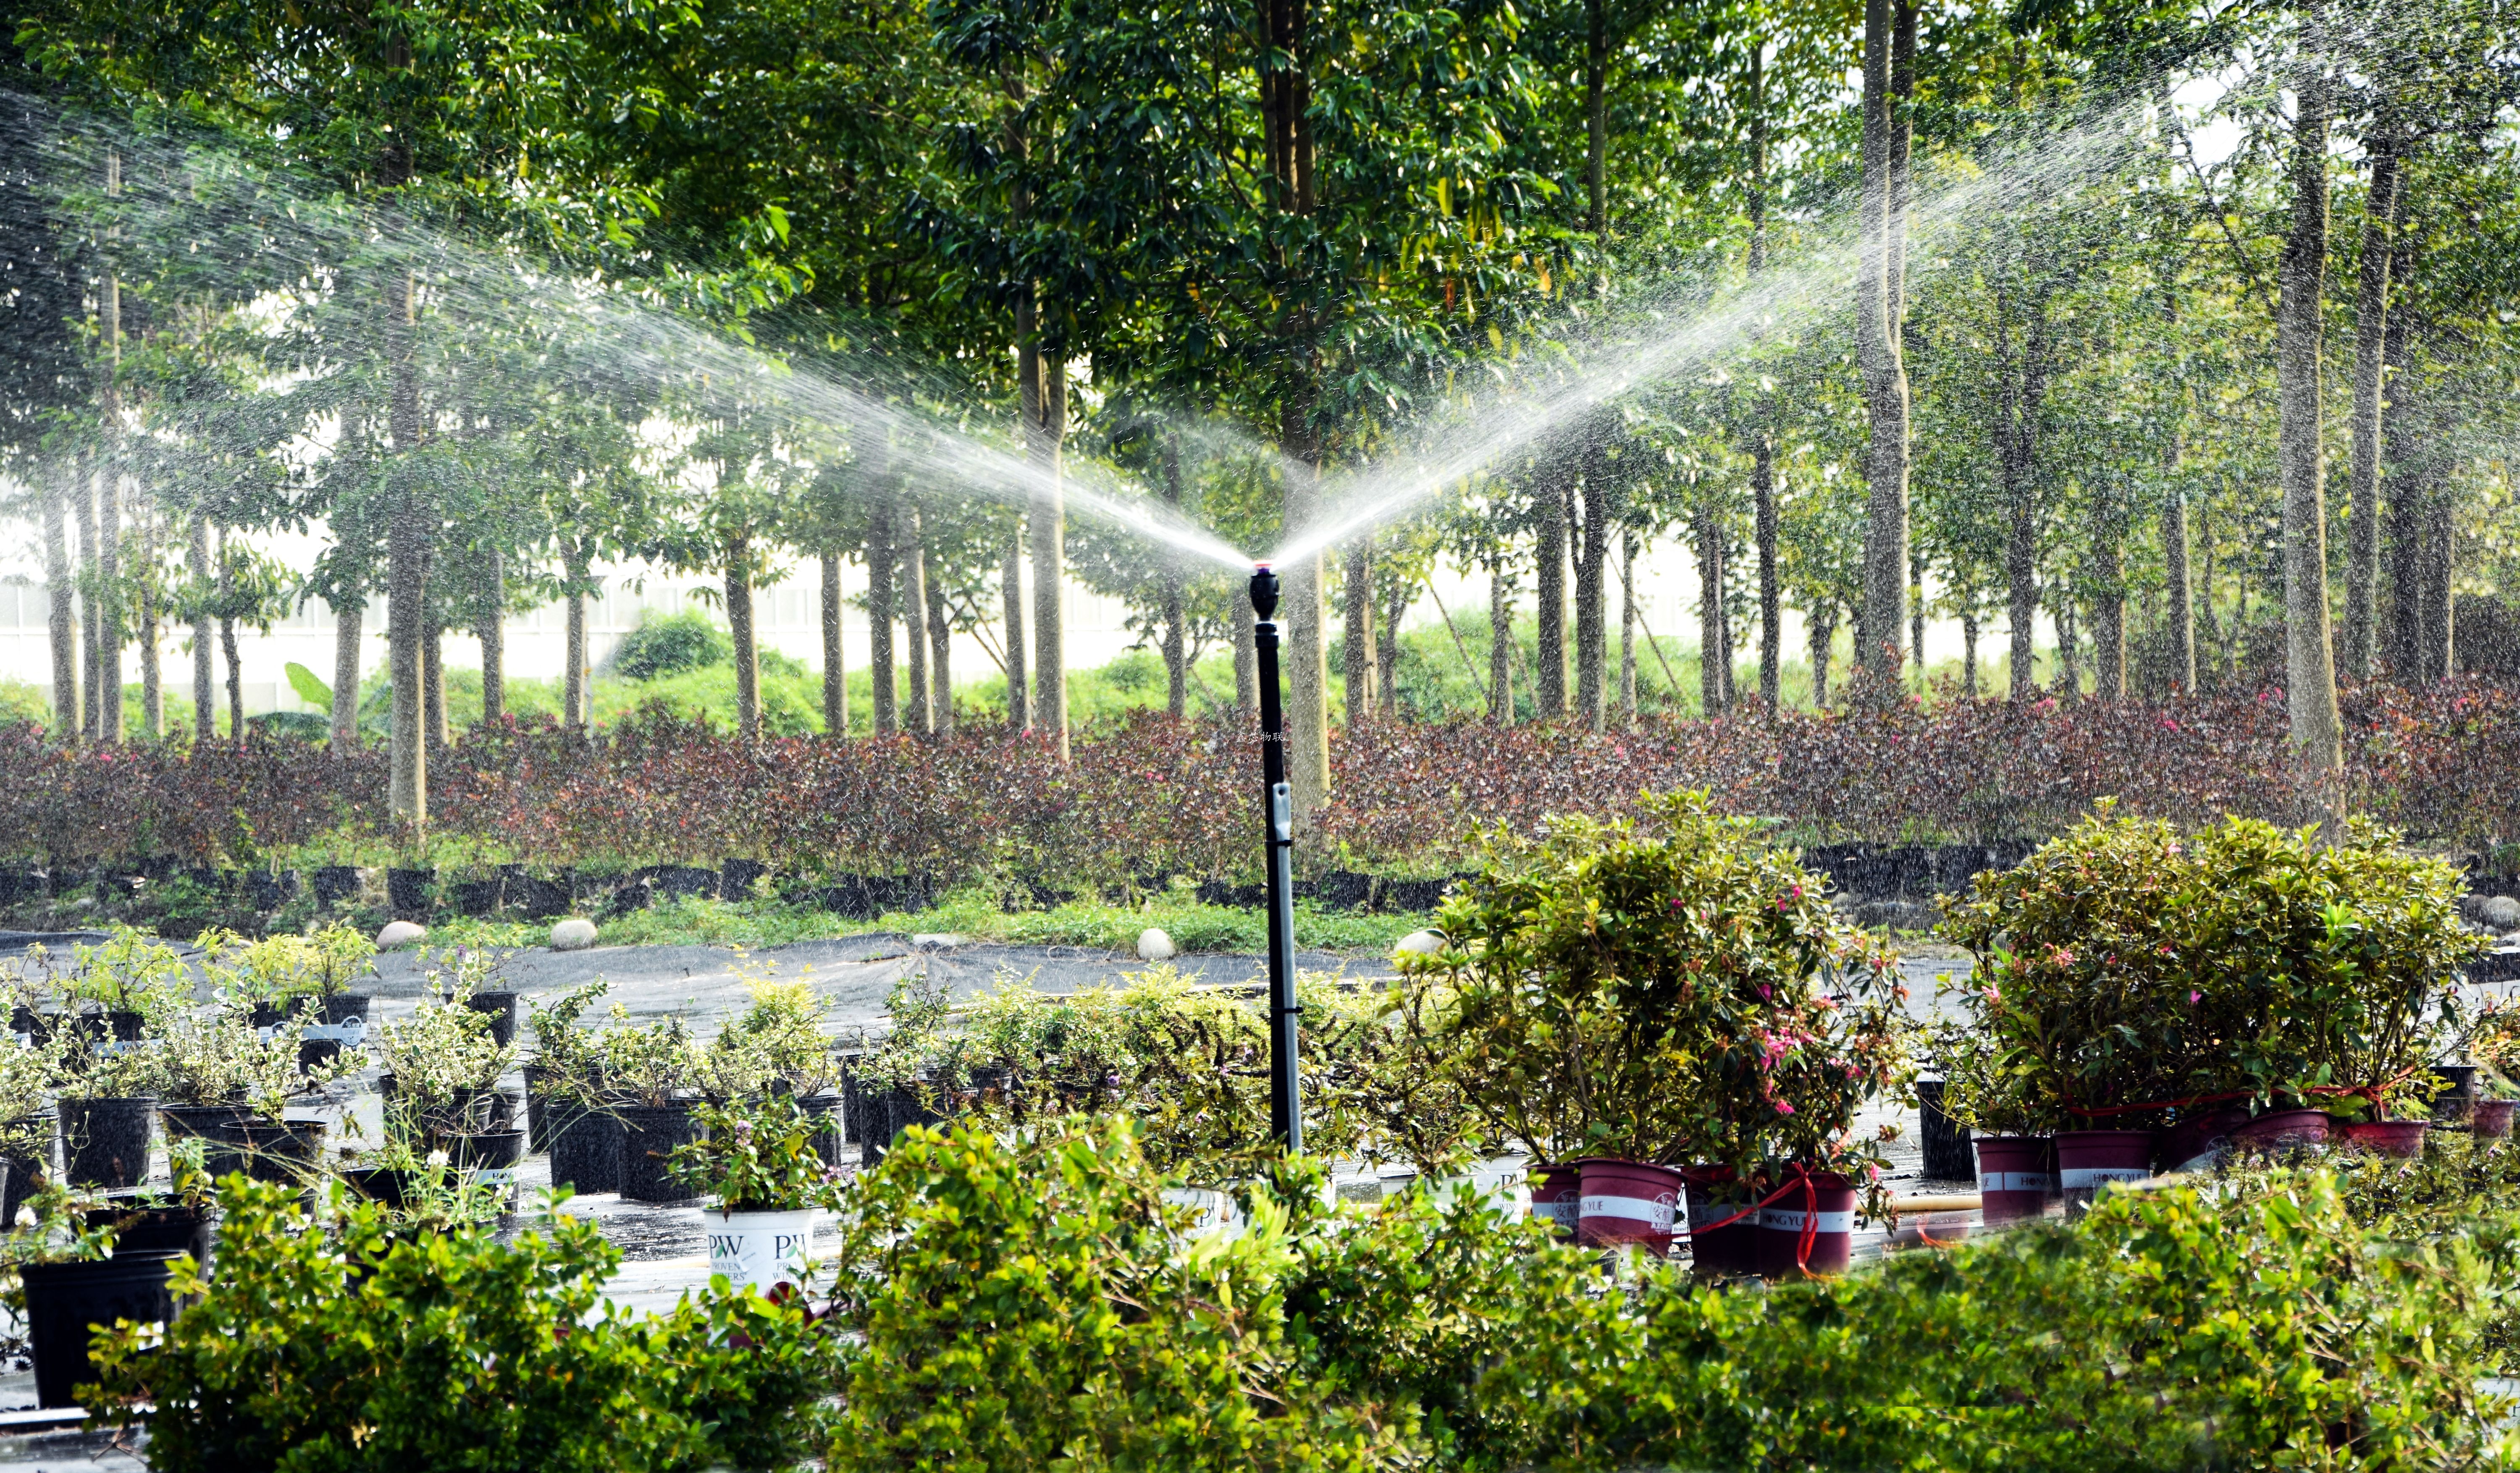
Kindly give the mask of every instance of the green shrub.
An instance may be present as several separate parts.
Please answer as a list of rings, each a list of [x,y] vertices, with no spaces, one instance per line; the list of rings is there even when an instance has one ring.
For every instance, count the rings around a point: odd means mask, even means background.
[[[2389,832],[2357,821],[2337,842],[2233,818],[2194,835],[2104,811],[2043,847],[2014,870],[1979,874],[1968,899],[1946,903],[1945,932],[1976,954],[1980,983],[1967,995],[1974,1032],[1990,1042],[1983,1061],[1955,1075],[1953,1095],[1966,1118],[2002,1129],[2145,1128],[2162,1122],[2162,1101],[2245,1097],[2353,1112],[2377,1092],[2402,1108],[2425,1094],[2420,1072],[2457,1023],[2450,982],[2479,945],[2457,919],[2457,875],[2448,865],[2404,854]]]
[[[832,1340],[800,1310],[714,1290],[652,1318],[598,1313],[599,1289],[620,1259],[589,1221],[561,1219],[507,1245],[471,1230],[393,1241],[373,1204],[350,1207],[338,1242],[315,1229],[290,1189],[232,1178],[222,1184],[217,1276],[205,1280],[187,1259],[178,1265],[174,1293],[199,1296],[154,1347],[154,1332],[128,1327],[98,1332],[101,1386],[82,1390],[83,1402],[105,1421],[148,1423],[151,1466],[162,1472],[463,1469],[553,1473],[791,1465],[813,1445],[815,1401],[831,1374]]]
[[[847,1350],[843,1401],[828,1462],[832,1469],[1128,1469],[1372,1468],[1403,1465],[1412,1441],[1407,1418],[1336,1395],[1299,1372],[1287,1335],[1282,1286],[1292,1258],[1285,1208],[1266,1197],[1252,1204],[1251,1230],[1233,1242],[1216,1234],[1183,1245],[1184,1209],[1168,1206],[1125,1124],[1057,1123],[1005,1143],[985,1132],[909,1130],[866,1183],[845,1251],[863,1293],[845,1312],[863,1340]]]
[[[1554,819],[1535,842],[1497,830],[1482,874],[1461,886],[1437,916],[1452,945],[1439,954],[1403,959],[1412,977],[1448,984],[1457,999],[1435,1049],[1495,1131],[1544,1161],[1605,1153],[1642,1161],[1728,1166],[1745,1174],[1769,1159],[1859,1168],[1875,1158],[1847,1135],[1862,1102],[1898,1083],[1903,1066],[1894,963],[1825,902],[1824,880],[1762,840],[1756,822],[1718,816],[1704,792],[1640,796],[1641,820]]]
[[[640,625],[625,635],[613,652],[610,663],[614,672],[629,680],[646,680],[688,672],[731,661],[735,652],[731,637],[699,610],[690,609],[660,616],[651,610],[643,613]]]

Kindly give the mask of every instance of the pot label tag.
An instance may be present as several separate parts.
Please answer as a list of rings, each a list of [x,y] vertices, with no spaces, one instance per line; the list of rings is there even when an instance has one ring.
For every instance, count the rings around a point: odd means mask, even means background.
[[[1589,1195],[1582,1196],[1580,1203],[1580,1219],[1611,1218],[1647,1223],[1655,1231],[1666,1232],[1671,1230],[1674,1219],[1674,1203],[1668,1196],[1652,1200],[1622,1196]]]
[[[503,1189],[514,1183],[517,1174],[514,1168],[491,1168],[476,1170],[472,1175],[473,1183],[481,1187]]]
[[[2140,1181],[2152,1176],[2148,1169],[2129,1167],[2100,1167],[2096,1168],[2067,1168],[2061,1172],[2062,1185],[2065,1190],[2093,1190],[2112,1183]]]
[[[1764,1228],[1799,1233],[1805,1230],[1807,1219],[1817,1220],[1813,1231],[1823,1234],[1845,1234],[1853,1232],[1855,1214],[1853,1210],[1807,1212],[1800,1209],[1762,1209],[1760,1224]]]
[[[364,1018],[353,1018],[339,1024],[309,1024],[302,1030],[301,1039],[307,1042],[336,1042],[349,1048],[363,1047],[365,1041],[366,1027]]]
[[[1980,1173],[1980,1187],[1982,1192],[2048,1192],[2055,1189],[2054,1177],[2048,1172],[2012,1172],[1994,1171]]]

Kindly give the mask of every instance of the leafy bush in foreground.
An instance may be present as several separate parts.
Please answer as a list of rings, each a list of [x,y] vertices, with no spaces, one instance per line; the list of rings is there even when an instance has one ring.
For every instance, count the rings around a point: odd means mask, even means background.
[[[810,1408],[828,1381],[829,1338],[799,1310],[738,1294],[707,1293],[656,1317],[596,1313],[600,1287],[620,1260],[590,1221],[562,1219],[506,1246],[473,1231],[390,1238],[372,1203],[348,1208],[338,1243],[315,1228],[289,1188],[229,1178],[221,1187],[218,1274],[205,1280],[184,1260],[172,1287],[176,1295],[201,1295],[155,1347],[153,1330],[100,1330],[101,1386],[84,1403],[105,1421],[130,1420],[147,1404],[151,1465],[164,1473],[453,1469],[528,1473],[632,1473],[727,1465],[762,1469],[793,1464],[813,1438]]]
[[[1120,1129],[1072,1122],[1017,1138],[913,1131],[874,1178],[852,1239],[859,1293],[846,1315],[866,1339],[848,1353],[847,1407],[831,1467],[1100,1468],[1316,1467],[1878,1469],[2453,1468],[2507,1465],[2495,1423],[2504,1408],[2478,1393],[2484,1337],[2511,1262],[2507,1225],[2489,1219],[2418,1243],[2394,1242],[2359,1226],[2333,1176],[2315,1172],[2227,1183],[2221,1202],[2187,1189],[2109,1197],[2081,1226],[2047,1226],[1943,1253],[1912,1253],[1848,1276],[1744,1291],[1705,1287],[1661,1270],[1616,1286],[1585,1256],[1460,1192],[1414,1191],[1371,1214],[1322,1205],[1317,1173],[1296,1167],[1256,1194],[1245,1238],[1179,1240],[1153,1176]]]

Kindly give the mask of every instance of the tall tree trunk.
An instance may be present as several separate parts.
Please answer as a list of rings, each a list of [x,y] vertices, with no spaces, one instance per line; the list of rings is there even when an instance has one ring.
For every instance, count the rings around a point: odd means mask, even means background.
[[[2382,453],[2387,468],[2381,482],[2389,488],[2385,513],[2385,544],[2390,572],[2389,633],[2386,658],[2396,679],[2404,683],[2420,679],[2424,644],[2420,566],[2422,514],[2419,477],[2414,472],[2419,432],[2414,421],[2417,386],[2408,376],[2409,326],[2405,311],[2390,314],[2384,336],[2384,381],[2386,388],[2382,412]],[[2393,280],[2404,281],[2412,262],[2403,240],[2392,267]]]
[[[213,575],[210,523],[197,513],[191,521],[187,552],[187,567],[196,595],[192,643],[196,746],[205,748],[214,739],[217,697],[214,673],[213,623],[197,592],[207,587]]]
[[[1921,549],[1912,546],[1909,576],[1910,635],[1910,660],[1914,668],[1914,677],[1920,687],[1924,675],[1926,611],[1923,591],[1924,558]]]
[[[1488,690],[1489,721],[1498,727],[1513,724],[1514,708],[1511,678],[1515,641],[1512,616],[1511,585],[1503,554],[1490,562],[1490,592],[1489,610],[1491,645]]]
[[[2455,515],[2452,485],[2446,478],[2435,478],[2427,502],[2425,529],[2424,586],[2426,644],[2424,673],[2432,681],[2445,680],[2456,670],[2455,608],[2453,594]]]
[[[2296,74],[2296,114],[2290,162],[2291,219],[2281,265],[2277,330],[2278,455],[2282,491],[2286,649],[2286,694],[2292,746],[2311,814],[2331,826],[2342,818],[2342,729],[2337,694],[2326,578],[2321,415],[2322,306],[2328,211],[2327,161],[2329,100],[2322,36],[2315,14],[2309,19]]]
[[[926,647],[922,628],[927,593],[923,552],[923,534],[918,510],[905,504],[896,506],[895,527],[899,535],[899,581],[896,592],[905,638],[903,646],[907,655],[909,699],[904,725],[914,736],[930,736],[935,729]]]
[[[1023,572],[1027,539],[1024,513],[1017,512],[1001,569],[1008,729],[1014,731],[1028,730],[1031,724],[1025,625]]]
[[[1882,677],[1876,688],[1885,692],[1895,689],[1899,663],[1898,635],[1906,620],[1909,510],[1908,388],[1892,291],[1892,248],[1896,196],[1896,111],[1892,89],[1893,0],[1866,0],[1863,79],[1861,255],[1857,295],[1857,346],[1868,410],[1868,512],[1859,666]]]
[[[1772,714],[1780,709],[1781,625],[1782,603],[1778,546],[1779,519],[1775,481],[1776,393],[1763,391],[1756,400],[1758,421],[1752,436],[1750,472],[1760,608],[1760,695],[1764,709]],[[1764,276],[1767,265],[1767,193],[1766,188],[1767,119],[1764,97],[1764,40],[1752,46],[1749,92],[1750,100],[1749,274],[1754,281]]]
[[[53,686],[54,740],[73,748],[80,742],[81,696],[78,621],[75,601],[75,575],[68,539],[69,503],[74,477],[55,472],[43,496],[43,514],[48,601],[48,629]]]
[[[80,624],[82,666],[80,734],[83,740],[93,743],[102,740],[105,660],[102,646],[103,615],[101,590],[100,535],[95,477],[92,470],[84,479],[77,497],[80,561],[79,577],[81,617]]]
[[[1701,505],[1693,514],[1696,562],[1700,586],[1701,714],[1708,717],[1721,716],[1726,710],[1725,667],[1730,663],[1728,621],[1724,605],[1725,575],[1721,530],[1711,508]]]
[[[2191,576],[2187,508],[2183,489],[2174,482],[2166,491],[2160,515],[2167,599],[2166,661],[2173,694],[2181,695],[2196,694],[2195,599]],[[2175,460],[2179,451],[2175,438],[2168,454]]]
[[[330,745],[336,760],[345,760],[357,750],[361,647],[364,630],[364,602],[347,591],[338,593],[341,603],[336,608],[336,653],[330,716]]]
[[[1635,646],[1639,615],[1633,584],[1637,540],[1633,532],[1622,536],[1620,568],[1621,602],[1619,709],[1621,728],[1634,729],[1638,719],[1638,676]]]
[[[1968,698],[1975,699],[1979,694],[1980,685],[1978,663],[1979,619],[1973,605],[1962,612],[1963,651],[1963,692]]]
[[[1399,675],[1402,625],[1412,600],[1412,579],[1396,575],[1392,578],[1389,602],[1380,607],[1376,631],[1377,711],[1385,719],[1397,718],[1400,706]]]
[[[503,554],[496,546],[487,549],[485,603],[475,630],[482,650],[482,728],[494,728],[504,721],[504,614],[507,596]]]
[[[1369,725],[1372,718],[1376,686],[1372,543],[1371,535],[1361,534],[1350,545],[1345,556],[1342,595],[1343,618],[1342,669],[1346,721],[1351,729]]]
[[[591,571],[590,555],[579,545],[571,542],[564,559],[568,583],[565,617],[565,658],[562,726],[580,745],[591,744],[591,701],[587,616],[587,593]]]
[[[1834,601],[1824,599],[1817,602],[1809,611],[1809,643],[1814,708],[1824,711],[1829,706],[1829,681],[1834,636],[1838,610]]]
[[[100,486],[100,533],[98,562],[99,601],[96,621],[99,645],[99,708],[98,738],[107,744],[119,743],[123,736],[121,658],[126,640],[120,542],[122,513],[119,463],[109,458]]]
[[[160,513],[153,504],[143,510],[139,565],[142,571],[136,582],[140,624],[139,641],[141,668],[143,736],[154,743],[165,736],[161,651],[163,624],[158,576],[158,555]]]
[[[1280,569],[1284,634],[1286,757],[1292,810],[1299,825],[1306,825],[1329,795],[1325,558],[1317,553]],[[1270,0],[1264,9],[1265,52],[1258,78],[1267,135],[1271,202],[1282,213],[1307,218],[1315,211],[1315,141],[1310,116],[1309,0]],[[1315,335],[1322,327],[1298,311],[1286,323],[1289,384],[1280,402],[1280,445],[1289,464],[1283,478],[1282,524],[1291,531],[1306,526],[1319,511],[1323,452],[1312,424],[1320,373]],[[1279,263],[1291,274],[1301,270],[1300,262],[1289,256]]]
[[[1883,242],[1888,318],[1891,336],[1903,344],[1907,322],[1905,287],[1906,240],[1912,189],[1912,109],[1917,14],[1912,0],[1894,0],[1889,83],[1889,169],[1887,210]]]
[[[1179,721],[1187,715],[1189,636],[1184,574],[1178,564],[1167,556],[1161,573],[1162,652],[1167,676],[1167,714]],[[1161,445],[1162,494],[1167,505],[1178,511],[1185,499],[1178,434],[1167,432]]]
[[[247,733],[242,699],[241,665],[235,618],[223,613],[218,622],[220,648],[226,672],[226,688],[230,718],[229,736],[240,748],[245,744]],[[217,558],[217,589],[219,603],[223,608],[232,607],[233,588],[230,534],[223,529]]]
[[[834,737],[847,736],[847,696],[843,638],[843,601],[841,581],[841,558],[836,551],[825,551],[820,556],[820,607],[823,659],[822,704],[826,735]]]
[[[1028,513],[1032,566],[1033,692],[1029,710],[1034,726],[1045,734],[1059,762],[1067,762],[1070,750],[1064,667],[1063,605],[1064,569],[1062,462],[1067,397],[1064,364],[1045,361],[1039,392],[1039,416],[1029,439],[1033,456],[1044,468]]]
[[[423,646],[424,716],[428,760],[433,765],[442,764],[451,736],[445,690],[443,650],[444,626],[432,618],[426,629]]]
[[[1606,723],[1607,607],[1608,562],[1616,501],[1608,470],[1608,461],[1598,442],[1589,448],[1583,460],[1582,522],[1576,544],[1575,575],[1578,717],[1588,730],[1601,731]]]
[[[924,578],[926,632],[930,647],[929,661],[931,730],[938,737],[951,735],[955,727],[951,643],[953,630],[942,573]]]
[[[2001,284],[1995,289],[1997,407],[1993,424],[1998,475],[2005,515],[2006,606],[2008,626],[2009,698],[2016,701],[2030,698],[2034,688],[2037,583],[2035,506],[2020,440],[2026,429],[2022,408],[2021,369],[2015,360],[2009,307],[2012,293]]]
[[[2123,492],[2107,473],[2092,477],[2092,565],[2095,586],[2091,608],[2095,698],[2107,701],[2123,700],[2127,694],[2126,591],[2125,587]]]
[[[383,295],[383,332],[388,380],[388,424],[396,465],[392,467],[387,543],[388,658],[392,703],[389,736],[390,808],[393,816],[424,833],[428,815],[428,753],[423,645],[427,626],[427,544],[435,531],[412,459],[422,429],[414,346],[416,284],[408,271],[392,271],[387,274]]]
[[[2055,690],[2068,699],[2078,699],[2081,693],[2081,671],[2079,655],[2079,632],[2074,603],[2063,580],[2052,580],[2050,586],[2050,617],[2057,631],[2059,666]]]
[[[1553,475],[1541,485],[1536,554],[1537,620],[1537,661],[1535,697],[1540,718],[1545,721],[1564,714],[1567,702],[1565,676],[1565,597],[1568,525],[1565,502]]]
[[[739,532],[729,534],[724,545],[723,593],[734,655],[739,739],[747,744],[756,743],[761,736],[758,651],[753,603],[752,572],[748,533]]]
[[[888,490],[878,494],[872,509],[865,558],[869,573],[869,630],[874,732],[878,738],[892,736],[900,730],[894,641],[897,615],[896,582],[898,559],[893,529],[894,510]]]
[[[2343,665],[2347,679],[2367,683],[2377,671],[2376,596],[2380,554],[2380,441],[2391,262],[2401,188],[2397,145],[2385,122],[2366,143],[2371,174],[2360,247],[2351,440],[2352,445]]]

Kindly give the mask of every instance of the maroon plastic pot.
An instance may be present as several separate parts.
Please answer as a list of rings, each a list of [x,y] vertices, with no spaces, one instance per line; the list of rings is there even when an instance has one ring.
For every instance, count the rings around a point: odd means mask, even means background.
[[[2047,1204],[2057,1196],[2053,1140],[2045,1137],[2001,1137],[1976,1139],[1983,1221],[1990,1226],[2036,1220],[2044,1216]]]
[[[1580,1165],[1535,1165],[1529,1169],[1532,1219],[1550,1222],[1558,1238],[1573,1238],[1577,1231],[1581,1211]]]
[[[2227,1142],[2234,1132],[2249,1120],[2247,1108],[2237,1105],[2223,1105],[2187,1115],[2159,1135],[2154,1166],[2161,1172],[2174,1171]]]
[[[2088,1208],[2100,1192],[2115,1184],[2149,1178],[2155,1140],[2152,1131],[2081,1131],[2060,1133],[2055,1138],[2058,1185],[2069,1212]]]
[[[1671,1168],[1605,1158],[1589,1158],[1572,1164],[1580,1169],[1580,1204],[1576,1237],[1580,1245],[1600,1247],[1635,1244],[1657,1256],[1667,1256],[1675,1237],[1675,1220],[1687,1185],[1681,1173]]]
[[[2397,1158],[2416,1158],[2421,1156],[2430,1121],[2378,1121],[2350,1124],[2343,1127],[2345,1141],[2351,1147],[2382,1156]]]
[[[2507,1099],[2478,1099],[2472,1106],[2470,1120],[2472,1132],[2477,1138],[2503,1138],[2511,1135],[2514,1101]]]
[[[1846,1178],[1832,1173],[1809,1173],[1782,1183],[1783,1194],[1760,1210],[1757,1248],[1760,1272],[1770,1278],[1788,1278],[1810,1274],[1843,1272],[1850,1263],[1856,1189]]]
[[[2231,1134],[2233,1144],[2264,1150],[2325,1145],[2331,1138],[2331,1120],[2323,1111],[2312,1109],[2287,1109],[2259,1114]]]
[[[1684,1172],[1687,1211],[1693,1271],[1704,1276],[1740,1275],[1757,1272],[1757,1198],[1737,1181],[1730,1167],[1691,1166]]]

